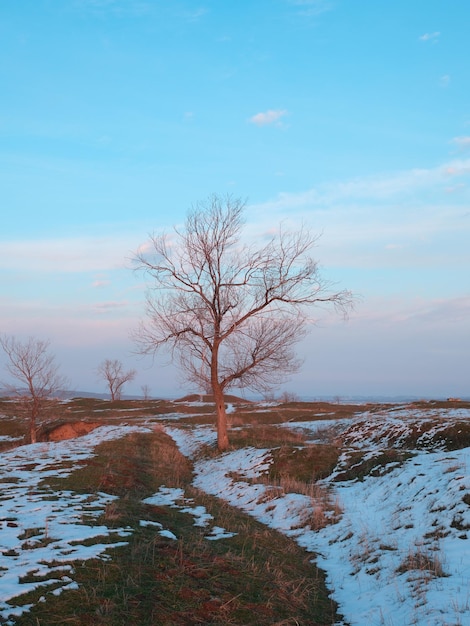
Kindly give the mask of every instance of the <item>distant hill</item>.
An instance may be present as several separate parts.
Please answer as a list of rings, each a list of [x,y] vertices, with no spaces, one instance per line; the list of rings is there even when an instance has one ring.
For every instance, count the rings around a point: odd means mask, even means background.
[[[111,397],[109,393],[98,393],[79,390],[60,390],[54,396],[63,400],[68,400],[74,398],[90,398],[107,400]],[[129,395],[123,394],[121,398],[123,400],[142,400],[143,396],[141,395]],[[12,395],[11,391],[5,388],[0,388],[0,397],[7,397]],[[19,393],[27,394],[27,390],[25,388],[24,391]]]
[[[189,394],[179,399],[175,399],[174,402],[197,402],[212,403],[214,402],[214,398],[212,394]],[[225,402],[236,403],[240,403],[245,404],[252,403],[252,401],[233,395],[227,394],[224,396]]]

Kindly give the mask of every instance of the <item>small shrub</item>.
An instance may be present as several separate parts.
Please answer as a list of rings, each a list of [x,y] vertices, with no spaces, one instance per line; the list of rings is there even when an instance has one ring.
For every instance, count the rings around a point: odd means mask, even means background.
[[[290,392],[285,391],[280,395],[279,400],[279,402],[285,404],[290,403],[294,403],[299,402],[299,398],[297,394]]]
[[[444,577],[448,575],[444,573],[442,562],[436,554],[433,554],[429,551],[422,551],[419,547],[416,551],[410,552],[397,569],[397,573],[404,573],[410,571],[419,571],[424,572],[433,577]]]

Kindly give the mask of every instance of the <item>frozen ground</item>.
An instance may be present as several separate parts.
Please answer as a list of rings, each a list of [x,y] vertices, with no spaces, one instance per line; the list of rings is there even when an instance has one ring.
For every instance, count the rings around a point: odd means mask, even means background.
[[[340,433],[348,450],[360,450],[363,457],[375,458],[383,445],[403,449],[413,440],[412,455],[406,460],[379,467],[375,474],[360,481],[334,481],[343,471],[348,451],[341,457],[337,470],[323,485],[331,490],[332,522],[320,530],[312,530],[311,522],[320,503],[301,493],[281,494],[267,485],[253,482],[265,473],[271,461],[271,450],[250,448],[195,462],[195,486],[223,499],[292,538],[308,550],[327,574],[327,582],[346,624],[353,626],[465,626],[470,623],[470,448],[444,452],[439,434],[450,423],[457,425],[470,420],[470,410],[412,411],[405,406],[377,414],[361,413],[350,420],[289,423],[287,427],[306,431],[311,441],[323,441]],[[86,524],[96,517],[114,497],[104,493],[89,495],[52,491],[43,480],[50,476],[65,476],[92,454],[99,441],[121,437],[138,428],[145,431],[146,427],[115,426],[99,428],[83,438],[56,443],[20,447],[0,455],[0,619],[26,611],[28,607],[13,608],[11,600],[32,588],[44,587],[44,594],[74,588],[72,561],[95,557],[112,558],[112,547],[127,541],[131,528],[114,529]],[[195,524],[207,526],[207,540],[230,536],[230,530],[211,526],[211,517],[178,490],[162,488],[147,502],[178,507],[193,515]],[[200,446],[216,441],[211,427],[182,428],[175,419],[175,425],[165,427],[185,455],[194,458]],[[175,540],[172,531],[153,521],[156,532]]]
[[[102,441],[119,438],[131,431],[130,427],[111,426],[98,429],[84,437],[55,443],[40,443],[19,447],[0,454],[0,619],[6,620],[9,616],[20,615],[28,610],[28,606],[15,607],[10,601],[39,587],[57,594],[74,587],[72,562],[97,557],[110,558],[106,551],[121,544],[130,533],[130,529],[123,528],[110,531],[107,526],[87,525],[87,520],[96,519],[115,497],[104,493],[89,495],[50,489],[47,485],[48,477],[64,477],[79,466],[80,462],[92,456],[94,447]]]
[[[335,522],[318,531],[311,530],[309,523],[315,513],[315,501],[304,495],[291,493],[280,496],[262,484],[253,484],[252,479],[263,475],[270,461],[270,451],[251,448],[229,452],[220,457],[196,462],[195,485],[206,492],[224,499],[272,527],[294,538],[301,546],[318,555],[317,562],[327,572],[327,583],[344,617],[344,623],[353,626],[409,626],[465,626],[470,624],[470,448],[446,452],[439,449],[439,434],[444,428],[442,421],[470,420],[470,410],[410,411],[406,408],[377,415],[364,414],[353,419],[333,423],[327,420],[289,424],[290,428],[301,428],[311,432],[312,440],[321,440],[323,431],[333,428],[336,435],[342,429],[347,445],[373,456],[382,444],[401,446],[412,433],[423,449],[414,451],[412,458],[385,468],[375,476],[368,476],[362,481],[322,482],[329,487],[342,512]],[[195,443],[190,433],[181,429],[168,429],[184,454],[193,455]],[[206,429],[206,441],[212,441],[214,436],[211,430]],[[203,431],[199,428],[198,441],[203,441]]]

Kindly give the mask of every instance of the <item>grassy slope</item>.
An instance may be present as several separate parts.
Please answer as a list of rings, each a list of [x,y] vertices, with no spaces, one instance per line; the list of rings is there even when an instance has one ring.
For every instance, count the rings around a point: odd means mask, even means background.
[[[49,626],[57,624],[112,626],[134,624],[144,625],[213,624],[332,624],[335,609],[326,592],[322,575],[310,561],[310,557],[290,540],[258,523],[218,500],[196,492],[190,485],[192,477],[191,465],[177,450],[173,441],[160,430],[152,434],[133,434],[120,441],[101,444],[96,456],[66,479],[55,480],[53,487],[85,492],[102,491],[120,496],[119,500],[109,506],[103,519],[97,521],[112,526],[128,525],[136,529],[127,547],[113,548],[111,561],[94,560],[75,565],[74,579],[81,585],[77,591],[68,591],[57,597],[49,596],[46,603],[37,603],[33,609],[15,622],[20,625]],[[154,493],[160,485],[184,488],[187,496],[193,498],[195,504],[203,504],[214,517],[213,523],[238,534],[233,538],[209,541],[203,537],[204,530],[194,526],[194,517],[169,507],[154,507],[142,504],[142,499]],[[154,530],[138,526],[141,519],[158,521],[177,535],[177,541],[160,537]],[[37,602],[40,592],[20,601]]]
[[[22,625],[47,626],[57,624],[96,625],[260,624],[332,624],[335,620],[335,608],[329,599],[322,575],[310,561],[311,557],[287,538],[263,526],[220,501],[197,492],[191,486],[192,464],[181,455],[171,439],[158,429],[150,435],[131,435],[120,441],[101,444],[97,456],[67,479],[57,480],[55,487],[85,492],[104,491],[119,496],[119,500],[108,507],[100,523],[117,526],[130,525],[135,531],[128,546],[111,550],[112,561],[88,561],[77,567],[74,578],[80,585],[79,591],[68,591],[37,606],[15,622]],[[315,403],[289,403],[261,411],[252,404],[240,405],[230,418],[235,429],[231,438],[233,447],[252,445],[277,448],[267,481],[283,489],[309,493],[317,478],[327,476],[342,457],[340,479],[357,479],[405,459],[416,444],[414,438],[435,425],[433,420],[420,425],[419,431],[410,430],[403,448],[391,439],[374,456],[363,457],[357,449],[344,450],[344,442],[334,431],[325,433],[324,442],[306,445],[304,436],[279,426],[287,422],[350,417],[365,407]],[[194,407],[162,401],[112,403],[93,399],[77,399],[54,409],[52,415],[61,422],[86,421],[118,422],[159,415],[171,422],[171,413],[187,413],[188,417],[178,422],[179,426],[212,423],[212,409],[207,406]],[[195,527],[193,517],[174,508],[143,505],[142,499],[156,492],[160,485],[183,488],[195,505],[203,504],[214,517],[213,524],[239,534],[232,538],[212,542],[204,538],[204,529]],[[470,425],[466,422],[445,426],[435,437],[448,440],[449,447],[466,447],[470,439]],[[25,423],[14,419],[14,407],[0,401],[0,412],[11,417],[0,421],[0,434],[19,435],[25,430]],[[141,519],[158,521],[178,536],[178,541],[163,538],[150,529],[138,526]],[[371,405],[366,408],[379,419],[384,407]],[[409,411],[441,407],[416,403]]]

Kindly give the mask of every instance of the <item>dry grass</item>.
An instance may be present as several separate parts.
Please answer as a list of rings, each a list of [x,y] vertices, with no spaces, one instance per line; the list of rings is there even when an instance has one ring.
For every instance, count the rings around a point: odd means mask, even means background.
[[[447,575],[444,571],[442,562],[437,553],[417,547],[416,550],[410,551],[409,553],[397,569],[397,573],[412,572],[420,572],[429,577],[444,577]]]
[[[30,612],[14,621],[17,626],[55,626],[67,624],[74,626],[166,625],[170,626],[196,624],[221,625],[330,624],[338,619],[325,587],[323,576],[311,561],[311,557],[291,540],[265,527],[219,500],[203,494],[191,487],[193,466],[179,453],[173,441],[160,430],[150,434],[132,434],[121,440],[101,444],[87,464],[63,479],[47,479],[48,484],[57,489],[85,492],[102,491],[118,496],[96,522],[112,528],[126,526],[134,529],[128,545],[112,549],[112,560],[96,559],[74,564],[74,578],[79,584],[78,590],[63,592],[59,597],[48,593],[46,602],[37,602],[44,589],[21,598],[21,603],[30,602],[35,605]],[[237,534],[232,538],[213,541],[205,539],[206,529],[194,527],[194,518],[176,508],[143,504],[142,500],[157,491],[160,485],[184,488],[186,497],[194,499],[194,505],[202,505],[214,517],[213,524]],[[141,519],[157,521],[179,538],[175,541],[158,535],[154,529],[140,526]],[[35,530],[31,529],[24,541],[33,541]]]
[[[315,482],[306,483],[289,477],[279,479],[279,483],[273,485],[272,481],[268,482],[272,487],[276,497],[291,493],[296,493],[307,496],[310,500],[313,512],[308,514],[303,521],[303,526],[309,526],[313,530],[319,530],[339,519],[342,512],[342,508],[337,498],[333,497],[331,491],[321,483]]]
[[[259,423],[252,423],[254,424],[230,430],[230,443],[233,448],[242,448],[247,446],[251,446],[259,448],[266,448],[275,447],[287,444],[294,444],[301,445],[305,443],[305,436],[301,433],[295,432],[288,429],[273,424]]]
[[[46,481],[54,488],[89,493],[103,491],[118,496],[95,522],[112,528],[128,526],[134,530],[127,546],[114,548],[108,561],[98,559],[74,564],[79,589],[56,596],[48,594],[46,603],[37,603],[42,590],[20,600],[36,603],[34,609],[15,621],[16,626],[79,626],[162,625],[171,626],[195,624],[218,625],[280,625],[296,624],[319,626],[335,623],[339,618],[325,588],[323,576],[311,562],[311,557],[289,539],[265,527],[219,500],[201,493],[191,486],[193,474],[191,462],[180,454],[172,440],[159,429],[150,434],[133,434],[121,440],[102,444],[93,458],[67,478]],[[341,508],[320,481],[331,474],[341,458],[342,470],[337,479],[361,479],[369,475],[380,475],[408,458],[423,430],[411,429],[407,442],[411,449],[386,448],[370,455],[364,449],[345,453],[336,437],[325,438],[325,443],[309,444],[303,434],[287,429],[286,422],[345,418],[366,410],[377,413],[384,410],[384,405],[357,406],[328,403],[289,402],[266,408],[247,403],[235,405],[235,413],[230,414],[232,448],[252,446],[271,449],[272,461],[269,471],[257,480],[269,486],[265,499],[278,497],[288,493],[300,493],[310,498],[311,507],[305,521],[314,529],[322,528],[341,514]],[[106,423],[156,418],[160,422],[171,422],[173,413],[185,414],[184,425],[214,423],[213,406],[195,406],[161,400],[111,402],[102,400],[77,398],[60,406],[53,418],[64,422],[82,420]],[[195,528],[193,516],[171,507],[143,505],[142,500],[163,486],[184,488],[186,496],[205,508],[214,517],[213,524],[235,533],[235,537],[209,542],[205,537],[206,529]],[[417,546],[402,561],[396,573],[407,573],[417,582],[446,575],[438,553]],[[470,428],[466,422],[454,420],[437,432],[432,446],[447,440],[449,449],[470,445]],[[14,404],[0,399],[0,435],[19,436],[26,431],[26,424],[20,420]],[[377,566],[372,539],[365,532],[358,558],[367,559],[371,574]],[[179,538],[175,541],[162,537],[139,523],[143,519],[161,523]],[[37,529],[30,528],[22,541],[34,541]],[[213,456],[217,451],[209,447],[199,453]],[[463,528],[463,520],[453,519],[454,526]],[[470,495],[464,492],[462,498],[470,507]],[[384,550],[396,550],[395,546],[380,546]],[[417,409],[431,406],[415,403]],[[429,429],[436,427],[436,421],[430,421]],[[456,405],[443,402],[442,408]]]
[[[393,448],[389,449],[378,450],[371,454],[366,454],[365,450],[357,451],[351,451],[343,455],[340,471],[338,471],[335,477],[336,481],[358,480],[362,481],[366,476],[379,476],[391,471],[406,460],[413,456],[412,452],[399,450]]]
[[[288,445],[284,444],[272,452],[273,461],[270,467],[269,474],[273,480],[292,478],[297,481],[309,484],[325,477],[329,475],[338,462],[339,450],[336,445],[324,444]]]
[[[318,530],[338,519],[342,512],[341,506],[337,499],[332,496],[331,490],[317,480],[330,472],[336,461],[337,457],[337,449],[331,449],[325,450],[326,446],[312,445],[301,447],[285,445],[271,451],[272,460],[269,470],[257,478],[247,479],[246,476],[242,479],[253,484],[262,484],[266,486],[266,490],[259,500],[259,503],[267,502],[291,493],[295,493],[307,496],[310,500],[310,507],[306,507],[306,514],[302,526],[309,526],[314,530]],[[240,477],[236,475],[232,476],[236,480]]]

